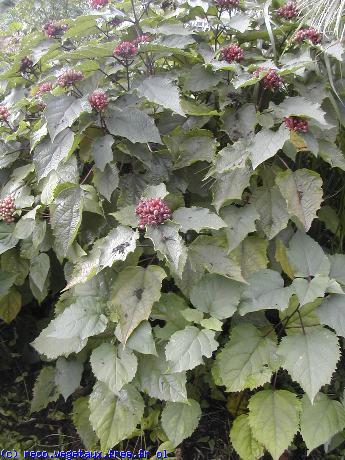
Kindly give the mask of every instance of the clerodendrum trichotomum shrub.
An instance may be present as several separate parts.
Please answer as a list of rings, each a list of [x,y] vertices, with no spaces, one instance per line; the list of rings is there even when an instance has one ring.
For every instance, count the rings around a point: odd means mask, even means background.
[[[72,418],[85,446],[107,450],[134,436],[151,435],[151,441],[171,452],[201,425],[204,414],[210,427],[213,423],[212,402],[229,407],[231,447],[245,460],[268,458],[279,459],[288,448],[298,460],[317,447],[325,459],[334,436],[345,428],[345,410],[341,402],[344,382],[341,360],[345,325],[344,186],[344,87],[340,84],[343,48],[314,29],[296,23],[297,7],[293,2],[254,5],[241,1],[193,1],[177,4],[165,2],[133,3],[92,0],[84,17],[49,22],[23,38],[15,51],[2,51],[0,83],[0,250],[1,256],[0,317],[9,324],[29,304],[46,305],[46,317],[32,346],[45,361],[34,388],[32,412],[39,411],[60,396],[73,402]]]

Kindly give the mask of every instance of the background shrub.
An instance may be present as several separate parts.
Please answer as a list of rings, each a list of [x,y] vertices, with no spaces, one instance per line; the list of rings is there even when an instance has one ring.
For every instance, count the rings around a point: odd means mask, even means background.
[[[1,52],[0,153],[0,251],[1,255],[0,314],[6,342],[3,369],[18,365],[6,382],[3,405],[12,399],[27,415],[28,384],[37,373],[30,410],[32,418],[43,409],[51,424],[61,420],[58,446],[68,446],[63,436],[74,436],[73,428],[65,423],[67,410],[85,448],[107,450],[118,445],[138,448],[137,439],[170,452],[191,436],[187,458],[236,458],[235,450],[244,460],[287,456],[300,459],[313,449],[317,458],[341,458],[344,426],[342,346],[345,335],[344,178],[343,46],[307,24],[298,24],[298,7],[293,3],[252,4],[233,0],[140,3],[93,0],[88,4],[65,4],[67,14],[48,9],[31,24],[8,23],[5,49]],[[9,440],[18,448],[42,445],[42,439],[23,429],[17,418],[6,427],[20,433]],[[15,382],[16,392],[6,394]]]

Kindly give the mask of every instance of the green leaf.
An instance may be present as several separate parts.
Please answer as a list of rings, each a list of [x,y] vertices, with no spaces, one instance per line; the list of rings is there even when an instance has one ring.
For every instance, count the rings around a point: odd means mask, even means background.
[[[42,369],[35,383],[33,390],[33,398],[31,402],[31,406],[30,413],[37,412],[47,407],[48,404],[57,400],[59,396],[59,392],[56,386],[55,381],[55,369],[50,366]]]
[[[254,206],[260,217],[260,225],[268,239],[272,239],[282,230],[287,227],[289,219],[289,214],[287,210],[287,206],[285,201],[277,186],[271,187],[259,187],[254,194],[253,201]]]
[[[173,372],[179,372],[191,369],[203,363],[203,356],[210,358],[218,346],[218,342],[214,340],[215,332],[206,329],[202,329],[192,326],[187,326],[184,330],[175,332],[171,337],[165,349],[166,357],[169,362],[169,369]]]
[[[159,132],[154,123],[153,119],[140,110],[135,108],[127,108],[124,110],[117,108],[113,108],[106,119],[106,126],[112,135],[125,137],[134,143],[138,142],[142,143],[151,142],[160,144],[162,143]]]
[[[222,321],[218,320],[217,318],[211,317],[209,318],[207,318],[200,321],[200,325],[205,328],[208,329],[216,331],[222,331],[223,325]]]
[[[163,225],[148,226],[146,230],[146,236],[153,242],[155,250],[160,252],[167,261],[171,269],[179,275],[182,275],[187,256],[187,251],[182,238],[179,234],[178,230],[180,226],[171,222],[168,222]]]
[[[151,76],[144,79],[140,82],[136,88],[140,96],[145,97],[149,101],[155,103],[171,110],[174,112],[183,116],[185,115],[183,110],[181,107],[179,99],[180,97],[178,87],[174,85],[171,81],[171,79],[165,76]]]
[[[50,205],[54,201],[56,193],[67,184],[77,184],[79,181],[79,173],[77,167],[77,161],[75,156],[70,156],[65,163],[60,163],[55,170],[49,173],[49,175],[44,179],[42,181],[43,186],[42,191],[41,200],[43,204]]]
[[[22,305],[22,297],[20,293],[15,289],[11,288],[8,293],[0,298],[0,318],[7,323],[12,322],[16,317],[21,309]]]
[[[202,208],[193,206],[190,208],[185,208],[183,207],[176,210],[173,214],[173,219],[180,227],[180,231],[185,233],[189,230],[193,230],[199,233],[203,229],[218,229],[226,227],[226,223],[217,215],[206,208]]]
[[[90,279],[106,267],[110,267],[117,261],[122,261],[126,260],[127,256],[136,249],[136,242],[139,237],[138,233],[127,227],[119,226],[113,230],[104,238],[97,240],[93,248],[87,256],[80,258],[73,271],[68,284],[65,289],[66,290],[80,283],[83,283]]]
[[[94,450],[96,448],[98,439],[94,431],[93,430],[89,420],[90,415],[89,402],[89,397],[81,397],[73,402],[73,406],[72,419],[78,433],[86,449],[90,450]]]
[[[98,380],[106,384],[109,389],[115,394],[119,394],[120,390],[128,383],[132,381],[137,371],[137,360],[134,354],[126,348],[121,347],[116,347],[109,343],[104,343],[94,350],[91,355],[90,360],[93,372]]]
[[[278,272],[270,269],[263,269],[250,275],[248,279],[249,286],[243,292],[239,309],[241,315],[251,312],[267,309],[276,309],[283,310],[288,307],[289,300],[293,292],[290,287],[284,287],[284,280]]]
[[[96,23],[97,15],[84,15],[76,18],[73,22],[71,27],[65,32],[64,36],[65,38],[78,37],[82,37],[96,32],[96,27],[97,21]]]
[[[16,246],[18,239],[13,236],[13,233],[15,225],[13,224],[5,224],[4,222],[0,222],[0,255],[4,253],[10,249]]]
[[[315,310],[320,303],[321,300],[319,299],[313,302],[299,307],[299,300],[295,295],[291,297],[289,307],[285,310],[279,314],[280,320],[284,325],[285,331],[287,335],[300,334],[309,329],[317,328],[321,325],[315,312]]]
[[[301,306],[315,301],[319,297],[324,297],[325,292],[331,282],[329,278],[324,276],[316,275],[312,280],[308,280],[301,278],[296,278],[292,284],[299,300]]]
[[[201,279],[192,289],[190,299],[193,305],[201,311],[219,319],[223,319],[230,318],[236,311],[240,301],[240,298],[244,285],[219,275],[213,274],[206,274]]]
[[[189,247],[189,253],[192,267],[197,271],[200,267],[204,272],[204,270],[230,278],[236,281],[242,282],[244,281],[241,273],[241,270],[237,262],[225,253],[227,252],[217,245],[217,241],[211,237],[203,236],[196,238]]]
[[[125,261],[129,253],[133,252],[136,248],[136,243],[139,237],[138,231],[133,231],[130,227],[119,226],[111,231],[105,238],[101,240],[101,244],[96,245],[101,250],[100,263],[100,268],[102,269],[105,267],[111,267],[115,261]]]
[[[240,136],[246,139],[254,133],[254,129],[257,123],[257,119],[256,110],[254,104],[245,104],[235,111],[231,110],[225,113],[223,117],[223,121],[224,125],[223,128],[228,134],[231,139],[236,138]],[[229,145],[222,149],[222,155],[227,154],[231,152],[233,147],[243,141],[241,138],[237,143],[230,146]],[[242,147],[241,155],[243,155],[243,149]]]
[[[164,327],[157,326],[155,329],[155,335],[159,338],[169,339],[173,333],[184,328],[187,324],[187,322],[183,316],[182,313],[188,306],[185,300],[180,296],[172,292],[167,293],[163,293],[158,301],[154,304],[151,315],[152,319],[160,320],[165,322]]]
[[[50,260],[48,254],[42,253],[31,260],[30,271],[30,279],[36,286],[42,292],[49,272],[50,264]]]
[[[228,172],[233,170],[237,168],[244,168],[246,164],[249,154],[247,150],[247,145],[248,143],[246,139],[240,139],[231,145],[227,145],[221,150],[217,153],[215,168],[218,173]],[[227,126],[227,130],[229,137],[234,138],[238,137],[238,129],[241,129],[241,126],[237,126],[240,121],[234,121],[240,113],[234,112],[230,112],[230,118],[232,117],[229,128]],[[231,127],[234,132],[230,132]],[[245,137],[249,136],[246,133]]]
[[[213,162],[215,155],[217,146],[217,142],[210,131],[206,130],[191,130],[191,131],[182,136],[176,147],[176,159],[174,165],[174,169],[180,169],[201,161]],[[178,138],[174,138],[174,142],[178,142]]]
[[[111,213],[116,219],[119,222],[123,225],[132,227],[136,227],[138,224],[138,217],[135,213],[136,205],[130,205],[121,208],[117,211],[115,213]]]
[[[155,343],[152,334],[152,330],[149,321],[143,321],[134,331],[129,338],[126,345],[131,349],[138,352],[142,354],[157,355]]]
[[[345,411],[344,407],[340,402],[330,399],[326,394],[318,393],[313,404],[309,400],[306,396],[303,397],[302,402],[301,427],[301,433],[309,451],[310,451],[330,440],[333,436],[345,428]]]
[[[83,364],[76,360],[67,360],[61,356],[56,362],[55,383],[59,391],[63,396],[65,400],[79,387],[81,378],[82,376],[83,368]]]
[[[345,255],[343,254],[333,254],[335,255],[330,255],[329,258],[331,264],[330,273],[330,278],[334,279],[342,285],[345,285]]]
[[[219,112],[212,107],[205,104],[201,104],[196,102],[189,99],[182,98],[180,102],[181,104],[182,109],[186,114],[194,116],[216,116],[220,115],[220,112]]]
[[[87,100],[73,97],[75,96],[64,93],[58,96],[50,98],[44,111],[44,116],[47,122],[48,131],[53,142],[58,134],[68,127],[71,127],[73,124],[82,113],[86,111],[90,111],[90,107]]]
[[[9,290],[11,286],[12,286],[16,279],[17,275],[13,273],[9,273],[4,271],[0,271],[0,298],[8,293]]]
[[[319,318],[321,323],[330,327],[336,331],[337,335],[345,337],[345,299],[343,295],[336,294],[326,297],[318,308],[317,307],[316,313]]]
[[[54,207],[52,210],[51,224],[55,238],[56,247],[59,255],[66,256],[69,248],[76,237],[81,223],[83,203],[83,193],[80,187],[75,186],[62,190],[56,198],[54,203]]]
[[[11,273],[16,275],[15,284],[19,286],[23,284],[29,272],[29,264],[27,260],[23,258],[21,258],[19,252],[16,248],[12,248],[4,253],[1,257],[1,269],[3,272]]]
[[[79,284],[84,283],[89,280],[96,276],[100,269],[99,264],[101,254],[101,250],[96,245],[91,251],[88,255],[80,258],[73,270],[71,276],[67,285],[64,289],[64,291],[70,289],[70,288]]]
[[[266,239],[260,238],[256,236],[247,236],[240,244],[231,254],[231,255],[239,264],[241,268],[241,273],[246,280],[251,274],[256,272],[267,267],[268,263],[267,253],[268,247],[268,242]]]
[[[317,216],[316,214],[321,205],[323,195],[322,186],[322,179],[318,173],[307,169],[301,169],[294,172],[288,170],[278,175],[276,181],[281,193],[285,199],[287,204],[287,208],[290,216],[296,217],[306,231],[309,230],[313,221]]]
[[[95,432],[100,440],[101,445],[101,449],[107,451],[132,434],[143,415],[144,411],[144,402],[139,392],[133,387],[129,385],[123,388],[117,397],[103,382],[97,382],[94,387],[89,399],[90,413],[90,421]]]
[[[216,357],[215,368],[219,377],[227,392],[233,392],[242,391],[248,388],[252,390],[270,381],[272,371],[270,364],[274,357],[278,345],[271,335],[266,335],[250,323],[244,323],[236,326],[232,329],[230,340]]]
[[[186,377],[186,372],[172,373],[168,372],[168,364],[165,359],[164,353],[160,352],[158,357],[150,356],[142,356],[139,362],[137,377],[141,390],[147,393],[150,397],[165,401],[178,402],[187,402]]]
[[[186,74],[184,85],[184,90],[191,91],[202,91],[207,90],[212,88],[218,84],[220,80],[220,76],[213,73],[211,69],[203,65],[197,64],[192,67]]]
[[[328,276],[330,271],[330,262],[317,242],[303,232],[297,231],[290,241],[289,248],[287,252],[288,259],[296,277],[307,277],[319,275]]]
[[[345,158],[343,152],[333,143],[323,140],[318,139],[319,151],[319,156],[325,161],[331,165],[331,167],[337,167],[345,171]]]
[[[230,439],[233,446],[241,458],[243,460],[257,460],[261,458],[264,453],[264,449],[262,445],[254,438],[252,431],[249,424],[249,416],[244,414],[237,417],[234,421],[232,427],[230,431]]]
[[[74,139],[74,134],[70,129],[66,129],[58,134],[53,142],[48,137],[38,144],[34,152],[33,159],[37,177],[40,181],[43,178],[48,176],[52,171],[56,170],[59,165],[67,159],[73,145]]]
[[[236,200],[241,200],[244,189],[249,185],[252,172],[248,166],[246,166],[241,168],[237,168],[229,172],[224,173],[217,175],[213,193],[213,203],[217,211],[224,205]]]
[[[158,198],[164,199],[169,193],[167,190],[165,183],[161,183],[157,185],[148,185],[143,192],[142,197],[143,198],[147,199]]]
[[[196,309],[192,308],[187,308],[181,312],[182,316],[190,323],[193,323],[200,324],[204,316],[203,313]]]
[[[252,396],[249,401],[249,422],[254,438],[266,448],[272,456],[274,460],[278,460],[283,452],[289,447],[298,429],[299,415],[301,405],[295,394],[285,390],[263,390]]]
[[[103,173],[97,169],[95,170],[94,175],[94,184],[99,193],[103,196],[110,202],[112,195],[115,190],[119,185],[119,173],[117,168],[114,163],[110,163],[105,166]]]
[[[253,169],[255,169],[261,164],[268,159],[272,157],[281,149],[282,149],[286,141],[290,139],[290,133],[288,129],[283,124],[278,131],[275,131],[264,129],[255,135],[251,143],[248,147],[248,151],[250,152]]]
[[[294,97],[289,97],[285,99],[282,103],[278,105],[272,104],[270,106],[273,110],[276,116],[283,120],[284,117],[293,116],[297,116],[311,118],[317,121],[322,125],[327,125],[325,118],[325,113],[318,103],[313,102],[303,97],[298,96]]]
[[[259,214],[255,210],[254,206],[250,205],[247,205],[243,207],[228,206],[230,207],[223,208],[220,214],[223,220],[226,222],[227,226],[225,229],[226,236],[227,236],[229,252],[233,251],[244,239],[248,234],[256,230],[255,221],[259,218]]]
[[[189,399],[188,404],[180,403],[175,403],[167,402],[162,412],[162,426],[167,436],[174,446],[178,446],[183,440],[191,436],[197,427],[201,416],[201,409],[199,404],[196,400]]]
[[[35,221],[34,219],[26,218],[27,215],[24,215],[16,224],[16,225],[15,229],[13,233],[14,237],[18,238],[19,239],[28,239],[31,235],[34,229],[35,225]]]
[[[282,367],[288,371],[293,379],[299,383],[310,399],[313,402],[316,395],[322,386],[330,382],[340,356],[338,339],[334,333],[324,328],[312,328],[304,334],[294,334],[290,336],[283,337],[278,349],[278,353],[283,359]]]
[[[96,138],[92,144],[92,154],[96,167],[102,172],[103,172],[107,164],[111,163],[113,159],[113,155],[112,146],[114,143],[114,139],[111,135],[107,134],[107,135],[97,138]]]
[[[104,314],[105,304],[102,300],[96,297],[81,297],[54,319],[50,323],[32,343],[32,346],[40,353],[45,355],[49,358],[54,359],[60,356],[67,356],[73,352],[77,353],[84,348],[87,342],[87,338],[99,334],[105,330],[107,323],[107,319]]]
[[[251,18],[246,14],[238,13],[236,14],[230,18],[230,20],[226,22],[226,26],[242,33],[246,31],[250,28],[251,20]]]
[[[158,300],[161,294],[161,288],[162,280],[167,276],[162,267],[151,265],[145,269],[139,266],[126,268],[120,272],[113,285],[110,303],[111,311],[118,316],[118,336],[121,337],[121,342],[126,343],[131,334],[142,321],[148,319],[154,302]]]

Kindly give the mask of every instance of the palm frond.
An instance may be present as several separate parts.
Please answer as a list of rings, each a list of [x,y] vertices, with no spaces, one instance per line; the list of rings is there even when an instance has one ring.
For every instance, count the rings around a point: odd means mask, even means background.
[[[324,34],[330,36],[335,36],[339,39],[343,40],[345,33],[345,24],[344,20],[345,16],[345,0],[297,0],[297,4],[299,8],[302,20],[311,26],[314,27]]]

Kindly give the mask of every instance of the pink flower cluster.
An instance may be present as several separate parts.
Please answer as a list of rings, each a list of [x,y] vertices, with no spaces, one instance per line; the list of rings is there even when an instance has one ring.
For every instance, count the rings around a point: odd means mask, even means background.
[[[91,8],[96,9],[100,9],[107,5],[109,2],[109,0],[90,0],[89,4]]]
[[[43,26],[43,31],[46,36],[50,38],[54,38],[59,37],[69,28],[66,24],[62,24],[54,21],[50,21]]]
[[[235,43],[227,46],[221,49],[220,54],[221,59],[226,61],[229,63],[236,62],[240,62],[244,57],[244,53],[243,49],[237,44]]]
[[[215,0],[216,5],[220,8],[229,9],[234,8],[239,6],[240,0]]]
[[[34,66],[33,62],[30,58],[26,57],[25,57],[21,59],[20,67],[20,71],[22,72],[26,72]]]
[[[283,84],[283,79],[278,75],[276,70],[271,68],[269,69],[268,69],[267,73],[261,80],[264,88],[273,91],[280,88]],[[260,72],[267,70],[264,68],[260,67],[259,69],[253,72],[253,74],[257,79],[259,76]]]
[[[14,220],[13,214],[16,208],[15,207],[14,201],[12,196],[8,195],[7,197],[0,201],[0,215],[7,224],[14,222],[15,218]]]
[[[289,20],[295,18],[298,14],[298,9],[296,4],[295,1],[288,1],[287,3],[276,11],[277,15],[285,19]]]
[[[162,199],[158,198],[153,198],[151,199],[141,200],[137,206],[135,211],[136,215],[140,218],[139,223],[139,228],[144,229],[146,225],[155,225],[162,224],[166,220],[171,218],[172,212],[171,210]]]
[[[138,50],[137,45],[134,43],[130,41],[123,41],[114,49],[113,53],[114,57],[116,57],[127,61],[128,60],[132,58],[137,54]]]
[[[147,43],[151,41],[152,39],[153,38],[149,35],[145,34],[139,36],[131,42],[137,46],[141,44],[142,43]]]
[[[73,69],[69,69],[64,72],[60,75],[58,76],[57,81],[57,85],[61,87],[65,87],[69,86],[78,81],[82,80],[84,76],[82,72]]]
[[[322,40],[322,36],[316,29],[312,28],[306,28],[308,29],[303,29],[299,30],[296,34],[296,41],[299,43],[304,42],[302,41],[310,40],[312,44],[317,45],[315,44],[320,44]]]
[[[119,25],[123,22],[123,19],[116,17],[115,17],[109,21],[108,24],[111,27],[115,27]]]
[[[300,117],[296,117],[292,116],[290,117],[285,117],[284,120],[286,126],[290,131],[299,132],[305,133],[308,132],[309,127],[308,125],[308,121]]]
[[[7,121],[10,115],[10,113],[8,109],[5,106],[1,105],[0,106],[0,121]]]
[[[53,83],[51,82],[45,82],[41,84],[40,84],[37,91],[36,95],[40,96],[45,93],[50,92],[53,88]]]
[[[88,99],[92,108],[98,111],[101,111],[108,106],[108,98],[105,92],[101,90],[95,90],[90,94]]]

